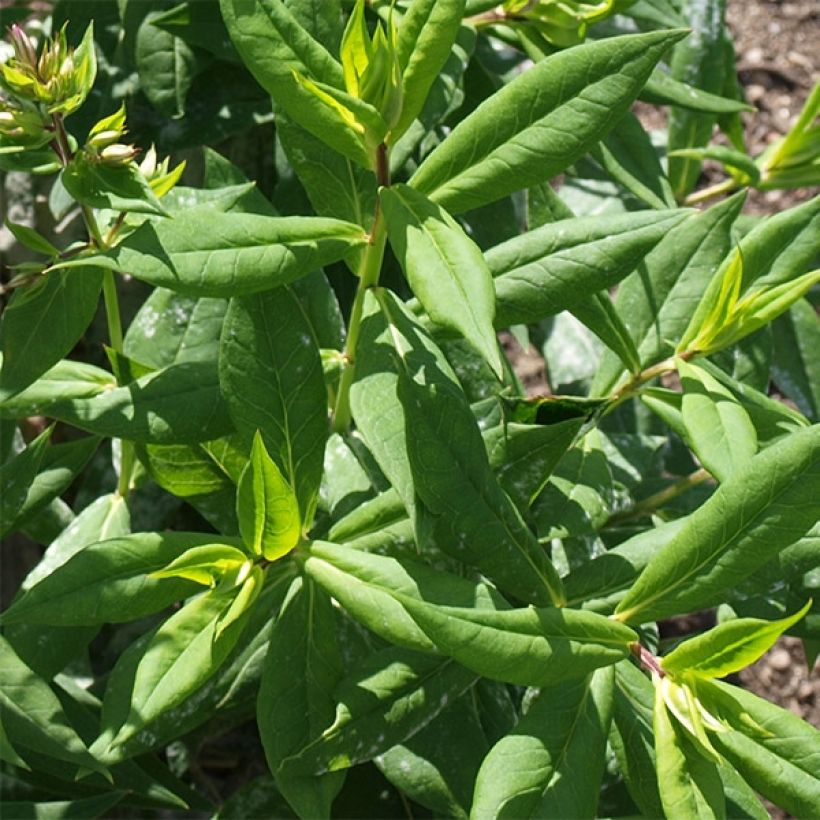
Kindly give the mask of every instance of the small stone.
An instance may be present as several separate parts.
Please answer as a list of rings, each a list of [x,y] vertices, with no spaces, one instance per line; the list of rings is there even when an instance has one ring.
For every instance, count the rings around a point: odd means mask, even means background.
[[[784,671],[791,666],[791,657],[788,651],[784,649],[777,649],[772,652],[769,661],[770,665],[775,669],[779,671]]]
[[[807,701],[813,698],[814,694],[814,688],[809,681],[805,681],[801,683],[797,693],[798,697],[801,701]]]

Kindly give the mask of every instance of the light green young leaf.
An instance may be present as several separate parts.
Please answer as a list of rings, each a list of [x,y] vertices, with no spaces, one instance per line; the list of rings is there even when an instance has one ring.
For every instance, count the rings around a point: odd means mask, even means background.
[[[313,739],[283,762],[283,769],[310,775],[347,768],[372,759],[411,737],[426,726],[475,681],[476,675],[449,659],[395,647],[389,647],[378,651],[361,662],[353,672],[341,680],[333,693],[333,700],[337,703],[335,721],[318,737]]]
[[[619,620],[640,623],[718,604],[724,599],[726,589],[733,587],[810,529],[817,517],[816,486],[820,472],[820,424],[791,434],[777,445],[754,456],[740,472],[734,472],[704,504],[688,517],[686,523],[672,540],[655,555],[620,604],[617,610]]]
[[[289,283],[328,263],[339,260],[364,241],[364,234],[358,226],[336,220],[314,217],[271,217],[254,214],[216,213],[207,208],[193,208],[169,220],[146,222],[111,250],[93,255],[77,262],[62,262],[62,268],[87,262],[127,273],[150,284],[193,296],[235,297],[267,290]]]
[[[464,15],[465,0],[414,0],[401,21],[397,46],[398,58],[402,73],[403,102],[399,119],[390,134],[390,142],[395,143],[421,112],[432,86],[449,57]]]
[[[298,578],[293,581],[281,613],[274,626],[264,665],[257,703],[257,720],[267,762],[279,789],[294,809],[303,817],[328,817],[331,803],[345,780],[342,772],[319,775],[287,771],[282,763],[311,742],[333,723],[335,706],[332,694],[342,675],[342,662],[337,644],[336,625],[330,598],[310,580]]]
[[[219,376],[221,387],[237,429],[245,441],[249,442],[258,430],[272,459],[298,499],[302,527],[309,528],[313,517],[323,468],[324,452],[328,431],[326,390],[318,346],[304,310],[290,289],[278,288],[265,293],[232,301],[225,319],[220,349]]]
[[[716,764],[701,755],[667,710],[666,702],[660,693],[660,688],[656,686],[654,716],[655,750],[659,790],[665,816],[671,820],[690,820],[694,817],[720,820],[726,816],[723,786]]]
[[[269,561],[277,560],[296,546],[301,536],[301,523],[298,503],[292,489],[266,450],[261,434],[257,431],[254,437],[249,462],[240,479],[237,489],[237,516],[241,533],[247,547],[254,555],[262,555]]]
[[[79,625],[123,622],[147,616],[200,590],[193,582],[176,579],[154,579],[151,574],[161,569],[191,547],[213,544],[213,536],[180,532],[141,533],[114,538],[87,546],[22,593],[2,615],[2,623],[7,624],[24,622],[56,625]]]
[[[659,59],[668,47],[685,35],[680,31],[666,31],[608,39],[566,50],[539,62],[480,105],[472,114],[463,119],[438,149],[431,153],[411,179],[411,185],[452,212],[468,210],[555,176],[582,156],[614,126],[633,101]]]
[[[513,324],[536,322],[567,309],[572,309],[590,294],[607,289],[631,272],[647,254],[686,218],[685,211],[649,212],[604,217],[587,217],[550,223],[492,248],[486,254],[496,293],[496,327],[506,327]]]
[[[29,386],[70,352],[88,327],[97,309],[102,282],[102,271],[89,267],[81,267],[75,270],[51,272],[33,285],[15,292],[4,311],[0,325],[0,348],[3,354],[2,368],[0,372],[0,401],[4,401]],[[73,307],[66,311],[68,303]]]
[[[723,677],[738,671],[753,663],[771,647],[780,635],[804,617],[811,605],[810,600],[801,610],[789,617],[774,621],[751,618],[740,618],[723,623],[702,634],[683,642],[660,660],[665,672],[675,675],[686,673],[708,678]]]
[[[384,211],[390,243],[414,292],[433,321],[463,335],[485,358],[500,378],[502,367],[493,325],[495,309],[491,275],[480,250],[448,214],[421,194],[404,185],[394,185],[381,191],[380,198]]]
[[[541,689],[513,730],[493,747],[483,762],[476,784],[471,816],[475,820],[487,818],[582,817],[592,817],[596,813],[612,708],[614,668],[597,669],[592,675]],[[584,787],[579,789],[576,779],[583,770]]]
[[[0,635],[0,701],[2,716],[2,732],[13,748],[28,749],[64,761],[74,767],[77,774],[85,770],[98,772],[110,778],[105,766],[90,753],[68,719],[57,697],[46,682],[33,673],[20,659],[5,638]]]
[[[736,472],[743,469],[758,450],[757,433],[749,415],[744,408],[726,388],[706,371],[694,364],[678,359],[677,364],[683,391],[681,411],[686,434],[686,440],[705,468],[721,482]]]
[[[248,555],[238,548],[222,544],[215,543],[190,548],[163,568],[150,574],[154,578],[184,578],[205,586],[213,588],[226,576],[235,575],[248,561]]]

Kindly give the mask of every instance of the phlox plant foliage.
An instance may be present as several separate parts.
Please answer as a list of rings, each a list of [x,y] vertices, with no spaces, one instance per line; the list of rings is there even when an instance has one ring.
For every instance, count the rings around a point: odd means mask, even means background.
[[[743,101],[721,0],[397,0],[187,0],[176,5],[122,0],[59,0],[44,19],[11,4],[0,76],[0,169],[47,191],[53,220],[4,222],[29,255],[7,271],[0,339],[0,532],[23,535],[46,548],[0,616],[0,749],[6,817],[74,816],[323,817],[338,816],[767,818],[762,796],[798,817],[820,816],[820,733],[798,717],[725,680],[756,660],[785,632],[801,638],[810,666],[819,652],[820,330],[815,312],[820,198],[761,219],[742,213],[747,191],[818,183],[818,91],[813,92],[789,133],[756,158],[743,145]],[[251,774],[230,789],[210,775],[201,748],[256,737]],[[508,357],[513,339],[544,354],[551,394],[528,397]],[[638,99],[664,106],[669,128],[650,135],[631,109]],[[671,639],[670,618],[704,611],[697,633]],[[724,179],[699,187],[702,160],[723,163]]]

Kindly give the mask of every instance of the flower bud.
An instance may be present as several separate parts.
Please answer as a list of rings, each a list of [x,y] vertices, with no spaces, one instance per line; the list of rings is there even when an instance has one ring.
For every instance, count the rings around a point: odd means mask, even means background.
[[[87,143],[88,147],[100,149],[111,145],[121,138],[121,132],[114,130],[106,130],[98,133],[89,138]]]
[[[139,150],[135,146],[118,143],[104,147],[101,151],[99,155],[101,161],[106,165],[117,166],[127,165],[139,154]]]

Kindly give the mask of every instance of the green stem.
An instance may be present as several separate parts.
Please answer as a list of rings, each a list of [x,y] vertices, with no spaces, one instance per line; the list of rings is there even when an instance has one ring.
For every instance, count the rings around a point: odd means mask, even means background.
[[[650,515],[678,496],[710,479],[712,475],[706,470],[701,468],[658,492],[642,500],[629,509],[611,516],[607,521],[605,526],[610,526]]]
[[[103,278],[103,293],[110,343],[112,348],[118,353],[123,353],[123,336],[115,274],[110,270],[105,270]]]
[[[623,402],[634,395],[644,384],[664,374],[676,371],[676,359],[688,361],[698,353],[692,350],[686,350],[653,365],[636,374],[614,393],[610,396],[610,400],[603,415],[607,415]]]
[[[733,191],[739,186],[737,180],[730,178],[722,182],[693,193],[685,198],[683,204],[688,206],[702,203]]]

